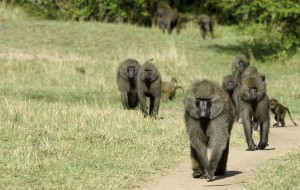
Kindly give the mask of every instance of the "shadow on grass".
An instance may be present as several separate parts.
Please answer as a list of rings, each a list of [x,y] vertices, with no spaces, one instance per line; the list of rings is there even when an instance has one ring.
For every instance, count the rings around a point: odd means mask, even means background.
[[[281,58],[280,53],[284,51],[279,45],[269,44],[267,44],[263,42],[256,42],[252,44],[251,44],[247,42],[241,42],[237,45],[224,45],[216,44],[208,46],[209,49],[218,53],[242,53],[250,57],[249,53],[251,53],[253,57],[257,60],[264,62],[270,59],[274,59]],[[291,48],[290,50],[286,52],[288,56],[293,56],[296,52],[296,48]]]

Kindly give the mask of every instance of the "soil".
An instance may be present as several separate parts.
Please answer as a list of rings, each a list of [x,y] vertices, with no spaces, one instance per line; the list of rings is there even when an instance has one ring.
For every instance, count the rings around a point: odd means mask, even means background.
[[[139,188],[141,190],[193,190],[218,189],[227,190],[244,189],[242,186],[248,179],[254,169],[267,160],[280,155],[292,148],[300,146],[300,127],[295,126],[287,120],[287,127],[271,127],[269,135],[269,146],[265,150],[249,151],[245,151],[246,147],[246,142],[243,146],[237,147],[230,147],[229,156],[227,166],[227,172],[225,176],[218,176],[215,180],[210,182],[205,179],[194,179],[192,176],[191,164],[188,155],[186,161],[174,169],[162,175],[154,177],[151,181],[141,184]],[[300,123],[299,119],[296,123]],[[234,124],[238,126],[242,124]]]

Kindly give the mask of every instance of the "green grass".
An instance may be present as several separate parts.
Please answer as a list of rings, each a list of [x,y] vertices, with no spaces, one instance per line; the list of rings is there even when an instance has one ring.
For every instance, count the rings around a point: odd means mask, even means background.
[[[270,189],[279,190],[283,189],[288,190],[295,190],[300,188],[300,180],[299,182],[300,174],[300,159],[299,161],[300,153],[300,148],[298,147],[283,155],[279,157],[269,160],[261,165],[260,168],[256,169],[255,174],[251,178],[248,183],[245,184],[245,187],[250,190],[260,189],[264,190]]]
[[[186,90],[193,80],[206,78],[221,82],[224,75],[230,73],[232,57],[238,53],[246,51],[241,42],[248,37],[236,32],[234,27],[216,26],[217,39],[202,40],[197,27],[191,24],[178,35],[163,34],[157,28],[151,29],[122,24],[109,24],[99,23],[40,21],[23,18],[22,13],[7,10],[1,6],[1,11],[0,28],[0,137],[1,144],[0,153],[1,170],[0,189],[129,189],[137,186],[140,182],[151,178],[151,174],[173,167],[189,157],[189,145],[183,120],[183,93],[179,90],[174,102],[161,103],[160,115],[166,119],[156,120],[143,118],[140,111],[128,111],[121,109],[121,103],[116,83],[116,70],[119,62],[131,56],[142,63],[152,58],[160,71],[163,79],[168,81],[175,75]],[[300,57],[299,54],[290,59],[287,64],[263,63],[257,62],[256,65],[261,72],[266,74],[269,97],[276,97],[291,110],[294,119],[299,118],[300,86],[298,75],[300,68],[297,64]],[[232,146],[245,145],[242,129],[237,127],[232,132]],[[81,74],[76,71],[76,67],[84,67],[87,73]]]

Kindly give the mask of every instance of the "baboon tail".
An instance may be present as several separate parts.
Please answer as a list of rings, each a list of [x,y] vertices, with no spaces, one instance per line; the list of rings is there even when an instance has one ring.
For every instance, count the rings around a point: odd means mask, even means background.
[[[286,107],[286,109],[288,113],[290,118],[295,126],[297,126],[297,125],[293,120],[290,113],[289,109]]]
[[[176,86],[175,87],[175,92],[177,89],[181,89],[184,93],[184,88],[183,90],[182,86],[178,85]]]

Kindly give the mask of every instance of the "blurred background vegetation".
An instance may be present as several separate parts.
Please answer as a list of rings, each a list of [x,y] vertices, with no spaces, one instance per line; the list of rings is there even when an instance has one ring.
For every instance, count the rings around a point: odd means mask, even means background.
[[[155,24],[155,12],[156,8],[159,3],[169,3],[173,8],[177,8],[182,15],[183,24],[194,20],[195,16],[202,14],[207,14],[213,17],[218,24],[227,25],[238,24],[240,30],[252,34],[251,38],[244,42],[251,55],[263,61],[272,58],[278,59],[283,62],[292,54],[296,52],[296,47],[299,46],[300,30],[300,0],[227,0],[223,1],[215,0],[70,0],[66,1],[62,0],[2,0],[2,4],[6,4],[23,7],[28,14],[41,19],[64,20],[89,21],[114,22],[115,23],[123,22],[150,27]]]

